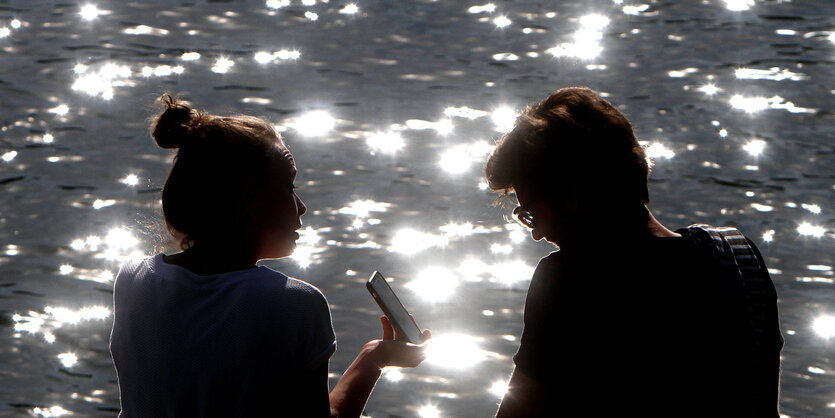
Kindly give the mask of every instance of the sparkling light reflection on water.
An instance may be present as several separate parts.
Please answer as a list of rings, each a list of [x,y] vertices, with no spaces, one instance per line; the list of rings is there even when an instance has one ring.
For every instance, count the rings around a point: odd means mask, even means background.
[[[481,171],[494,139],[511,128],[519,110],[560,85],[591,85],[627,113],[655,166],[651,186],[654,213],[671,228],[699,222],[739,226],[760,245],[777,285],[786,343],[781,403],[786,416],[826,415],[832,405],[829,343],[835,334],[832,303],[834,235],[832,227],[831,126],[827,111],[833,107],[829,69],[835,39],[815,2],[694,1],[663,5],[650,2],[516,2],[512,3],[408,2],[397,4],[275,0],[150,7],[106,0],[88,4],[54,5],[53,13],[42,13],[35,2],[15,2],[14,16],[0,17],[0,46],[13,69],[3,74],[5,122],[0,122],[0,185],[8,197],[1,208],[0,295],[8,302],[0,311],[6,331],[0,353],[19,364],[0,386],[23,388],[0,407],[0,416],[13,410],[38,416],[95,415],[119,406],[107,345],[111,317],[110,290],[120,262],[153,254],[165,243],[158,198],[171,155],[152,146],[144,126],[153,98],[164,91],[182,92],[198,106],[219,113],[248,113],[268,118],[284,136],[299,163],[300,193],[309,206],[294,256],[267,264],[320,286],[331,302],[340,346],[330,371],[341,373],[361,343],[378,336],[377,311],[361,284],[373,269],[390,272],[396,292],[434,337],[426,364],[417,369],[386,368],[366,412],[372,416],[489,416],[505,392],[520,329],[525,289],[538,259],[552,248],[532,243],[527,230],[506,220],[508,209],[494,207]]]

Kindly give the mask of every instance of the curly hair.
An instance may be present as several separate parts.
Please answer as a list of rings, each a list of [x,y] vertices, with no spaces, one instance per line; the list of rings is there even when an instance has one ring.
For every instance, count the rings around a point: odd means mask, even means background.
[[[609,200],[630,201],[639,199],[645,204],[649,203],[647,181],[651,166],[642,146],[638,143],[630,123],[623,114],[592,90],[585,87],[568,87],[557,90],[544,100],[529,106],[518,116],[513,129],[500,138],[485,167],[485,173],[490,189],[506,195],[518,187],[523,187],[546,199],[559,199],[560,194],[569,189],[582,199],[600,195]]]

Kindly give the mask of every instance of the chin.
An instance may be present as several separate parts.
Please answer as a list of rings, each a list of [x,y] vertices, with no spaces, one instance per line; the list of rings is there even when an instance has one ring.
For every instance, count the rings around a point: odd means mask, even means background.
[[[285,248],[276,249],[266,252],[258,259],[278,259],[287,257],[293,255],[296,246],[294,242],[290,248],[285,247]]]

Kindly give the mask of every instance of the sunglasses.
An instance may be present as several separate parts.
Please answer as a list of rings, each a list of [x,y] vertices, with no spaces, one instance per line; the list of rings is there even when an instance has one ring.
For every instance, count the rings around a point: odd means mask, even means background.
[[[529,211],[521,206],[517,206],[513,211],[513,214],[517,219],[520,223],[528,228],[533,229],[535,228],[535,224],[533,216]]]

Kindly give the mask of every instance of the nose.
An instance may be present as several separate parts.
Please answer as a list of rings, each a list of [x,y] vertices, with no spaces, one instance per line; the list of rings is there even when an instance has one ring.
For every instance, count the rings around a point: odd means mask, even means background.
[[[297,216],[302,216],[307,211],[307,207],[298,195],[295,195],[297,211]]]

